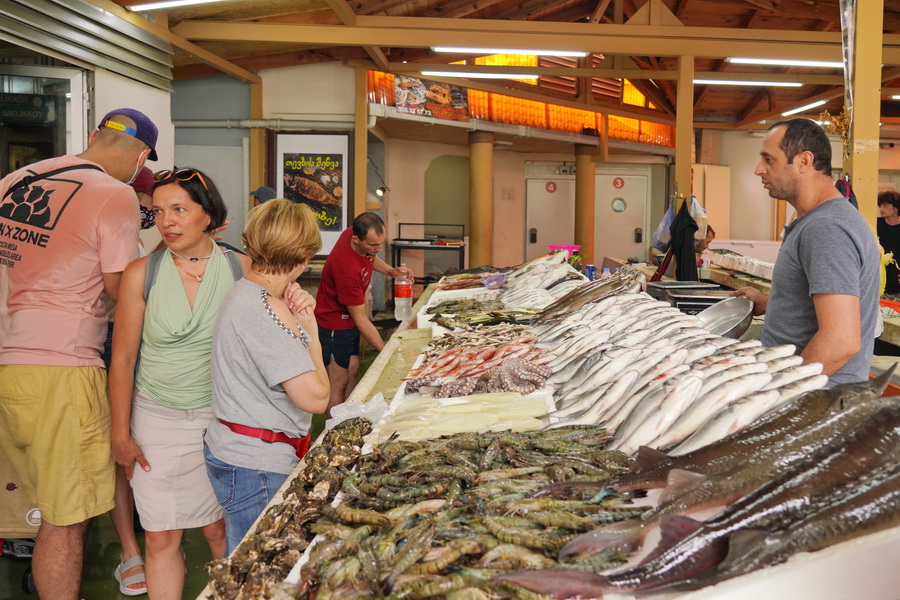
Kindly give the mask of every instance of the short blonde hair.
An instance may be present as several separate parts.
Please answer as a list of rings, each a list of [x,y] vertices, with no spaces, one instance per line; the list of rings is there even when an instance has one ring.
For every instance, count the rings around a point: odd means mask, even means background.
[[[264,272],[275,273],[285,273],[291,271],[304,261],[314,256],[322,247],[318,224],[315,216],[308,206],[279,198],[271,200],[253,208],[248,214],[248,221],[242,236],[246,252],[255,268]]]

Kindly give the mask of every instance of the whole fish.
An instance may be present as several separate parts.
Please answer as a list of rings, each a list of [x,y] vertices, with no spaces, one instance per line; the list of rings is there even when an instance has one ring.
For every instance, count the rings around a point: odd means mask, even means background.
[[[796,366],[803,363],[803,358],[798,355],[790,355],[790,356],[774,358],[766,362],[768,372],[773,373],[777,372],[786,368]]]
[[[696,588],[784,562],[793,555],[800,552],[814,552],[839,543],[886,529],[900,526],[900,466],[894,465],[849,491],[837,500],[785,529],[767,533],[759,530],[741,530],[732,535],[728,558],[715,569],[707,571],[699,577],[687,581],[687,587]]]
[[[695,399],[702,385],[703,377],[699,371],[689,371],[675,377],[668,386],[669,390],[658,403],[652,402],[648,399],[640,403],[625,422],[615,431],[618,439],[608,447],[631,455],[639,446],[650,442],[669,426]]]
[[[763,388],[763,391],[768,390],[780,389],[794,382],[816,376],[820,374],[823,368],[821,363],[811,362],[785,368],[779,371],[773,373],[772,381],[768,385]]]
[[[720,370],[712,369],[712,373],[703,368],[705,377],[704,384],[701,389],[701,396],[706,394],[715,388],[731,380],[750,373],[758,373],[767,371],[766,364],[753,360],[753,357],[743,357],[750,358],[751,362],[733,365],[731,368]]]
[[[597,575],[576,580],[580,589],[569,589],[566,596],[556,595],[550,578],[558,577],[558,571],[531,571],[505,574],[495,578],[550,597],[599,598],[604,594],[663,589],[694,577],[699,581],[702,574],[717,566],[726,557],[731,536],[740,531],[759,529],[775,530],[787,528],[825,509],[843,496],[851,494],[869,481],[895,469],[900,458],[900,405],[895,404],[878,411],[849,432],[846,437],[819,448],[799,461],[790,469],[749,493],[703,523],[681,516],[668,516],[662,524],[662,537],[658,548],[641,564],[605,576]],[[574,554],[569,543],[561,551],[560,558]],[[853,527],[852,520],[845,527]]]
[[[777,390],[769,390],[755,393],[735,401],[724,407],[708,419],[691,435],[682,442],[673,448],[665,448],[666,453],[673,456],[686,454],[715,441],[721,439],[745,426],[779,403],[779,394]]]
[[[629,416],[636,406],[654,396],[653,402],[657,402],[663,398],[666,392],[663,386],[675,377],[690,370],[690,366],[683,364],[678,364],[662,372],[640,389],[633,393],[628,393],[607,411],[604,426],[610,429],[617,429]]]
[[[827,376],[820,374],[795,381],[779,388],[781,394],[780,401],[783,403],[793,399],[809,391],[823,388],[827,383]]]
[[[772,376],[764,372],[754,372],[755,364],[764,369],[763,363],[752,363],[735,367],[735,371],[743,368],[746,372],[735,377],[710,390],[704,395],[702,387],[697,399],[678,416],[667,430],[663,431],[658,437],[644,444],[654,448],[659,449],[679,443],[695,432],[708,418],[716,413],[725,406],[738,399],[754,393],[760,390],[772,380]]]
[[[900,401],[893,398],[879,398],[849,406],[844,410],[828,414],[806,428],[772,444],[758,447],[751,453],[733,459],[729,464],[712,470],[701,467],[694,472],[675,469],[668,472],[668,484],[656,507],[642,515],[639,520],[621,522],[601,527],[570,542],[563,550],[570,553],[584,547],[596,549],[618,550],[638,547],[651,528],[667,515],[688,514],[707,508],[725,505],[739,498],[775,477],[790,471],[809,457],[811,452],[841,442],[848,433],[875,414],[893,408],[900,410]]]
[[[667,518],[662,524],[662,541],[652,557],[640,565],[608,576],[605,580],[611,591],[635,591],[655,588],[693,576],[718,564],[724,559],[728,548],[728,538],[737,531],[751,529],[780,529],[791,525],[828,505],[843,492],[848,492],[884,470],[895,467],[900,459],[900,404],[893,404],[871,415],[847,434],[816,450],[787,470],[738,500],[702,524],[686,517]]]
[[[606,407],[617,399],[625,390],[629,388],[638,375],[637,371],[629,370],[622,375],[599,397],[593,396],[594,402],[585,410],[577,414],[570,416],[559,422],[548,426],[547,429],[554,429],[559,427],[577,425],[594,425],[601,421],[601,417]],[[559,416],[557,413],[552,416]]]
[[[662,487],[665,483],[669,470],[678,469],[703,473],[715,472],[734,463],[743,461],[745,457],[770,444],[777,443],[802,431],[845,409],[872,403],[884,391],[896,366],[896,364],[872,381],[838,385],[832,388],[819,389],[806,393],[768,413],[727,437],[682,456],[670,457],[648,448],[639,450],[635,463],[630,471],[619,478],[614,487],[621,491]]]

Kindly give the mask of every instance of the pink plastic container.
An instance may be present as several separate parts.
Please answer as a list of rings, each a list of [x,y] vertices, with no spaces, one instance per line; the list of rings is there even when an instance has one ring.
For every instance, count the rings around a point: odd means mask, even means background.
[[[578,245],[552,244],[547,245],[551,252],[559,249],[563,249],[567,250],[569,258],[572,258],[573,252],[579,250],[582,246]]]

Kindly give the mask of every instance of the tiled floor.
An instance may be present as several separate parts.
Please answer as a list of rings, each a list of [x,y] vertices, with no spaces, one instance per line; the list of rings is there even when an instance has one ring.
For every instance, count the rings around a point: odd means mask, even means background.
[[[119,600],[127,597],[120,594],[113,573],[119,562],[120,546],[110,519],[106,514],[93,520],[87,539],[81,596],[87,600]],[[209,548],[200,530],[196,529],[185,533],[183,547],[187,561],[187,572],[183,597],[188,600],[196,598],[208,583],[205,566],[211,559]],[[4,557],[0,558],[0,600],[29,600],[37,597],[25,593],[22,588],[23,577],[29,564],[29,559]],[[361,360],[359,377],[363,375],[376,356],[370,349]],[[320,432],[324,423],[324,417],[315,417],[312,428],[314,436]],[[143,533],[138,533],[138,541],[143,549]],[[393,330],[383,330],[383,334],[386,339]]]

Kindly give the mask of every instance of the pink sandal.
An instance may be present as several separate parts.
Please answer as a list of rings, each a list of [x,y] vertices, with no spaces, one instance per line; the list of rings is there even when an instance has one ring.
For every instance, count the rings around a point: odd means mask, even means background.
[[[123,578],[122,573],[136,566],[143,566],[144,562],[141,556],[138,555],[119,564],[114,571],[114,576],[119,585],[120,594],[127,596],[139,596],[147,593],[145,573],[141,573]]]

